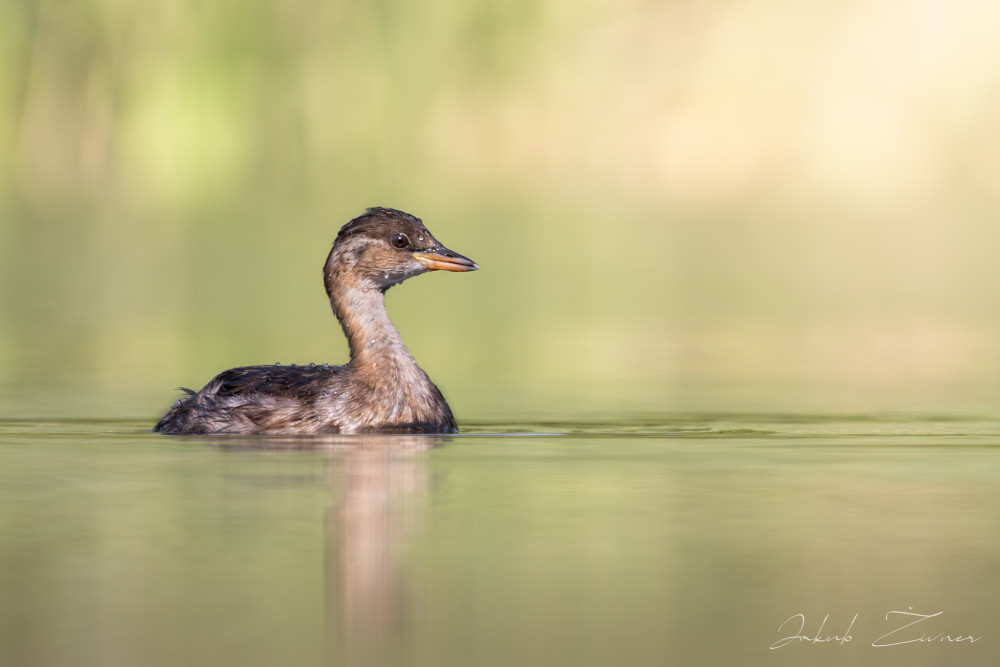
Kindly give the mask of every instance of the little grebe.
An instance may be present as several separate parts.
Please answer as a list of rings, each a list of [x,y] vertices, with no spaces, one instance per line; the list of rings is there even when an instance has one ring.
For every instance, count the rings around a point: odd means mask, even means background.
[[[223,371],[198,392],[187,390],[189,396],[178,402],[157,424],[154,431],[176,434],[234,433],[249,434],[348,433],[357,432],[457,432],[456,422],[442,394],[410,354],[389,319],[383,302],[386,289],[429,270],[472,271],[480,268],[472,261],[440,245],[418,218],[398,210],[374,207],[341,228],[324,267],[324,282],[331,306],[349,341],[350,361],[346,366],[249,366]]]

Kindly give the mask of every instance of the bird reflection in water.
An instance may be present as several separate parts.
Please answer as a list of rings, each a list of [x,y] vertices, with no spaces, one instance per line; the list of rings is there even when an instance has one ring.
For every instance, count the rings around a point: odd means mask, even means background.
[[[328,552],[333,558],[330,583],[342,650],[350,665],[392,664],[395,651],[401,650],[407,623],[406,581],[402,553],[407,540],[419,532],[429,489],[429,476],[423,451],[441,444],[446,438],[439,436],[365,436],[363,444],[342,456],[339,463],[330,467],[332,500],[327,527]]]
[[[402,553],[406,544],[420,533],[430,485],[425,452],[446,443],[452,437],[439,435],[417,435],[361,434],[357,435],[298,438],[227,438],[224,443],[215,438],[210,442],[225,449],[294,450],[305,449],[328,453],[326,477],[330,505],[326,514],[326,573],[331,657],[334,663],[362,667],[399,664],[411,620],[408,616],[407,585]]]

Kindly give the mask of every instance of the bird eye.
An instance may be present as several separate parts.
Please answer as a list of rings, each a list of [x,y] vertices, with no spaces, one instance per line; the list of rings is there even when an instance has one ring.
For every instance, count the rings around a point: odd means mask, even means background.
[[[401,249],[410,246],[410,239],[404,234],[400,233],[391,237],[391,243],[393,247]]]

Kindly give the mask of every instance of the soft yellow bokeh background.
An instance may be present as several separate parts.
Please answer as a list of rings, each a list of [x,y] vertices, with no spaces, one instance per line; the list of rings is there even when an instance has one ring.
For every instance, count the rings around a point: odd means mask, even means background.
[[[198,387],[223,368],[254,363],[344,362],[347,349],[324,300],[319,270],[338,227],[369,205],[395,206],[420,215],[440,240],[482,264],[479,274],[424,276],[389,292],[390,313],[415,356],[444,390],[460,418],[718,409],[983,407],[1000,398],[1000,4],[989,0],[658,2],[632,0],[348,3],[301,0],[4,1],[0,6],[0,389],[3,416],[156,417],[181,385]]]

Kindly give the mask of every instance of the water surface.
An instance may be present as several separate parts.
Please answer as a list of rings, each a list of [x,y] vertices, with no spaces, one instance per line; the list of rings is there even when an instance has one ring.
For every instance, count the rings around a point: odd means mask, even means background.
[[[463,435],[304,438],[168,437],[148,433],[149,421],[63,420],[0,421],[0,664],[6,665],[559,665],[826,665],[988,665],[1000,657],[1000,424],[991,418],[965,415],[791,414],[701,414],[693,413],[599,420],[468,424]],[[940,614],[887,639],[939,638],[885,647],[871,646],[905,617],[886,613]],[[777,650],[769,646],[796,634],[833,641],[793,640]]]

